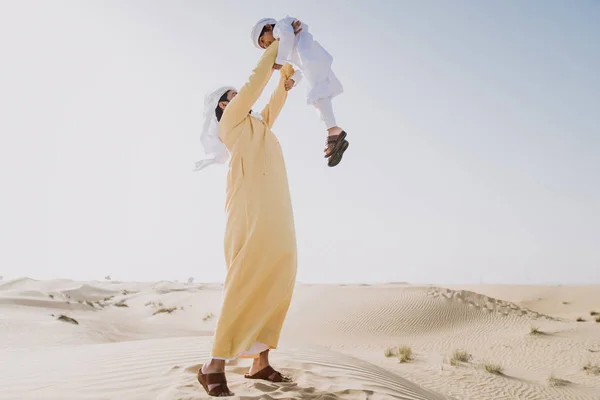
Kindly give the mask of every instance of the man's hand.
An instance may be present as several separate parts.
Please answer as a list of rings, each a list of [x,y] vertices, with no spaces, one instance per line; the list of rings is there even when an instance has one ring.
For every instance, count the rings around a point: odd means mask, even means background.
[[[294,34],[297,35],[302,31],[301,25],[302,25],[301,21],[297,20],[292,23],[292,26],[294,30]]]
[[[287,91],[291,90],[294,86],[295,82],[293,79],[289,79],[285,81],[284,86],[286,91]]]

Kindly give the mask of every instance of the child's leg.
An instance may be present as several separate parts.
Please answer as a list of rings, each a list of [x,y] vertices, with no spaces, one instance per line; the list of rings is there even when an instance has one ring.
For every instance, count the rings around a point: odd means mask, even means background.
[[[327,130],[337,126],[335,116],[333,112],[332,102],[330,98],[324,98],[316,101],[314,105],[321,119],[325,124]]]
[[[343,130],[339,127],[337,125],[333,109],[331,98],[323,98],[318,100],[314,104],[320,117],[325,124],[328,131],[328,135],[331,136],[339,135]]]
[[[326,126],[328,133],[325,150],[325,157],[328,158],[328,165],[331,167],[338,165],[341,160],[344,153],[347,149],[349,144],[345,139],[346,133],[337,125],[333,111],[331,98],[324,98],[316,101],[314,104],[321,118]]]

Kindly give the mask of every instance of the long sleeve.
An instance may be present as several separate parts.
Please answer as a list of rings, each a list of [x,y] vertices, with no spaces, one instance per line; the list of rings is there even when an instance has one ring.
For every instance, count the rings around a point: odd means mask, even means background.
[[[269,101],[261,113],[264,122],[271,128],[279,115],[286,101],[288,93],[285,89],[285,81],[291,77],[294,73],[293,67],[288,63],[281,68],[280,73],[281,75],[280,80]]]
[[[295,71],[291,77],[292,78],[289,78],[294,80],[294,87],[298,86],[301,81],[302,81],[303,75],[300,70],[295,70]]]
[[[295,43],[296,38],[292,24],[296,19],[289,16],[277,22],[272,35],[279,40],[279,47],[276,59],[276,64],[283,65],[291,60],[291,56]]]
[[[224,110],[219,126],[219,131],[227,131],[238,125],[246,118],[254,104],[259,98],[272,75],[276,57],[279,46],[277,40],[267,48],[247,81],[238,92],[238,93],[230,102]]]

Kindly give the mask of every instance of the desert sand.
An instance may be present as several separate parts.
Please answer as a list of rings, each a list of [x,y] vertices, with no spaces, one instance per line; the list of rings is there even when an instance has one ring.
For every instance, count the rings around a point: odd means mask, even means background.
[[[274,365],[294,378],[294,384],[275,384],[243,380],[248,360],[228,366],[230,386],[238,399],[408,399],[413,400],[600,399],[600,325],[592,311],[600,311],[600,286],[556,287],[487,285],[437,287],[402,284],[372,285],[298,285],[279,349],[271,354]],[[221,285],[168,282],[140,283],[107,281],[77,282],[69,280],[39,281],[23,278],[0,283],[0,399],[52,399],[187,400],[208,398],[195,379],[198,366],[207,359],[221,299]],[[405,346],[413,352],[411,356],[397,349]]]

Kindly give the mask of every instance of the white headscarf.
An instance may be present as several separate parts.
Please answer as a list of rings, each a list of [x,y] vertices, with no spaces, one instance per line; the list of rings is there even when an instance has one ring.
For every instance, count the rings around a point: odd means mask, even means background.
[[[218,122],[215,114],[215,110],[221,97],[230,90],[237,90],[229,86],[224,86],[205,96],[203,116],[204,120],[201,136],[201,141],[207,158],[200,161],[196,162],[194,171],[198,171],[210,165],[217,163],[221,164],[226,163],[229,157],[228,150],[218,137]]]
[[[223,86],[205,96],[203,117],[204,121],[200,138],[207,158],[206,158],[195,163],[195,167],[193,171],[199,171],[214,163],[222,164],[226,163],[229,157],[229,153],[226,147],[221,141],[218,136],[218,122],[216,117],[215,110],[221,97],[230,90],[236,91],[235,87],[227,86]],[[258,120],[262,120],[262,114],[251,111],[250,115]]]
[[[262,30],[266,25],[271,24],[275,25],[277,22],[275,19],[271,18],[264,18],[262,19],[256,23],[252,30],[251,34],[251,38],[254,44],[257,48],[262,49],[259,44],[259,40],[260,36]]]

